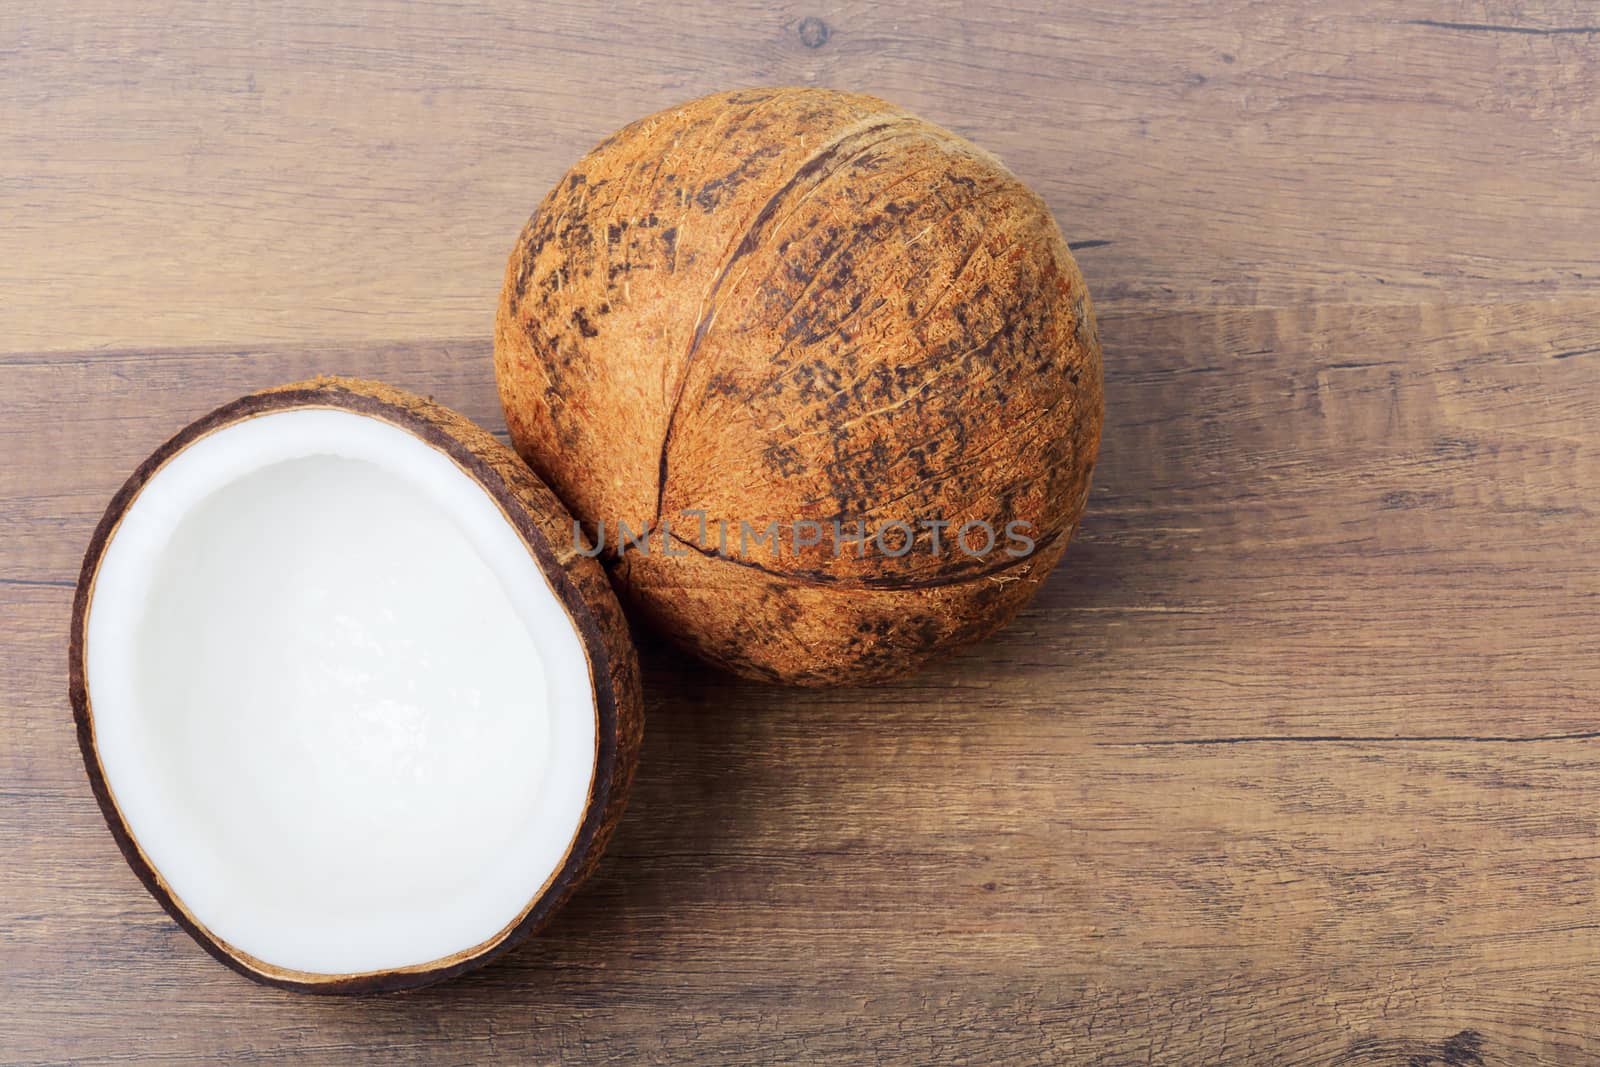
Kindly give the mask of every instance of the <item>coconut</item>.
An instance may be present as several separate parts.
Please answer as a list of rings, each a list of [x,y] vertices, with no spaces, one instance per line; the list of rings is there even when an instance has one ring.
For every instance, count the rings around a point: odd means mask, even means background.
[[[572,549],[569,515],[512,452],[459,414],[379,384],[322,378],[244,397],[189,426],[151,456],[113,498],[85,557],[72,618],[70,690],[86,767],[107,820],[132,869],[174,918],[219,960],[253,978],[290,989],[345,993],[416,987],[477,966],[540,927],[590,871],[623,808],[642,731],[638,667],[625,622],[599,565]]]
[[[1087,287],[1047,207],[994,157],[954,134],[874,97],[787,87],[718,94],[646,118],[602,141],[550,191],[523,230],[510,258],[498,314],[494,359],[514,446],[571,507],[626,597],[667,635],[716,664],[754,678],[811,685],[869,681],[897,675],[950,648],[981,638],[1014,616],[1063,553],[1084,509],[1102,421],[1100,348]],[[776,524],[778,552],[764,535]]]

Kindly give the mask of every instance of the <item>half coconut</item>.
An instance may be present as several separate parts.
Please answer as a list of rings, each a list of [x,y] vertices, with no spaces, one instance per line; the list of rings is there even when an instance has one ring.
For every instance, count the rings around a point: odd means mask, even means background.
[[[267,984],[314,992],[350,993],[418,987],[478,966],[541,926],[594,866],[625,802],[642,730],[637,661],[624,619],[600,566],[577,550],[570,516],[513,452],[457,413],[377,383],[323,378],[245,397],[190,425],[148,459],[114,498],[89,545],[75,599],[70,655],[71,697],[88,774],[112,830],[133,870],[175,919],[220,961]]]

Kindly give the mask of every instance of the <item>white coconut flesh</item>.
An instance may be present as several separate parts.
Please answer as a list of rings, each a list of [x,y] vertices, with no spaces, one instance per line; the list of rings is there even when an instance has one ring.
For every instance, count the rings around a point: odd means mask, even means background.
[[[427,965],[488,944],[519,919],[562,865],[583,820],[597,758],[596,701],[581,638],[526,544],[487,491],[444,454],[405,430],[361,414],[333,409],[290,409],[227,425],[178,452],[139,492],[109,542],[95,579],[86,627],[86,674],[95,741],[109,791],[131,835],[182,907],[217,939],[271,967],[323,975],[349,975]]]

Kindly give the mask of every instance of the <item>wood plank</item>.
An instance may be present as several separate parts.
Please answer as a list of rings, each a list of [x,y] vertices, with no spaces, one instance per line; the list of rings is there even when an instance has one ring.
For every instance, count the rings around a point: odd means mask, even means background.
[[[97,511],[135,462],[190,417],[245,390],[320,371],[368,374],[428,393],[499,427],[487,348],[481,340],[0,355],[0,857],[0,1059],[19,1062],[306,1060],[369,1063],[568,1058],[585,1062],[809,1062],[1575,1064],[1600,1047],[1597,647],[1600,573],[1589,549],[1600,500],[1600,300],[1591,295],[1497,305],[1164,310],[1129,307],[1105,315],[1109,411],[1104,458],[1080,537],[1036,604],[999,637],[901,683],[867,691],[788,692],[720,677],[645,636],[650,718],[634,804],[600,873],[545,937],[485,972],[408,997],[334,1003],[258,989],[212,963],[149,900],[115,853],[78,766],[61,671],[70,584]]]
[[[0,346],[11,350],[488,336],[505,256],[521,223],[544,192],[587,147],[625,121],[702,93],[745,84],[817,84],[880,93],[973,137],[1040,189],[1075,243],[1100,304],[1168,307],[1522,300],[1594,291],[1600,204],[1593,187],[1600,122],[1600,37],[1592,4],[1573,0],[1433,11],[1410,4],[1263,5],[1243,0],[1188,7],[1149,0],[1064,6],[1044,0],[881,5],[849,0],[777,5],[741,0],[704,5],[355,1],[220,5],[200,0],[96,0],[84,4],[0,6]]]

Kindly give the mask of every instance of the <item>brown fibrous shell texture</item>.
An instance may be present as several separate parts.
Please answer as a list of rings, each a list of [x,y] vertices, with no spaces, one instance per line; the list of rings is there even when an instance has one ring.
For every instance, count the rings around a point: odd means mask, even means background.
[[[815,89],[778,88],[719,93],[629,124],[581,159],[537,207],[510,257],[497,319],[495,361],[502,401],[515,447],[581,519],[625,598],[664,633],[717,665],[756,679],[816,685],[880,681],[991,632],[1014,616],[1060,557],[1084,510],[1103,413],[1100,347],[1087,287],[1046,205],[989,152],[878,98]],[[789,540],[779,554],[719,531],[764,532],[775,521]],[[981,550],[986,527],[1000,540],[989,554],[953,549],[949,537],[972,522],[968,545]],[[999,548],[1013,522],[1037,547],[1023,556]],[[891,534],[857,549],[849,537],[861,529]],[[646,552],[623,541],[647,524]]]
[[[69,694],[87,772],[103,813],[129,865],[162,906],[209,954],[246,976],[272,986],[313,993],[354,994],[403,990],[431,984],[480,966],[539,930],[592,872],[625,807],[642,737],[643,717],[637,656],[625,618],[599,563],[574,550],[570,516],[559,500],[511,450],[464,416],[422,397],[376,382],[324,376],[248,395],[203,417],[166,442],[137,469],[113,499],[94,534],[84,560],[73,609],[69,663]],[[586,652],[595,699],[598,744],[595,771],[583,820],[560,868],[531,899],[522,914],[492,939],[443,959],[412,967],[348,975],[326,975],[282,969],[255,958],[218,939],[191,915],[144,854],[117,807],[96,747],[92,695],[86,686],[86,625],[99,566],[116,528],[145,485],[170,459],[203,437],[234,423],[282,411],[317,407],[350,411],[388,422],[411,433],[444,454],[489,494],[526,544],[575,626]]]

